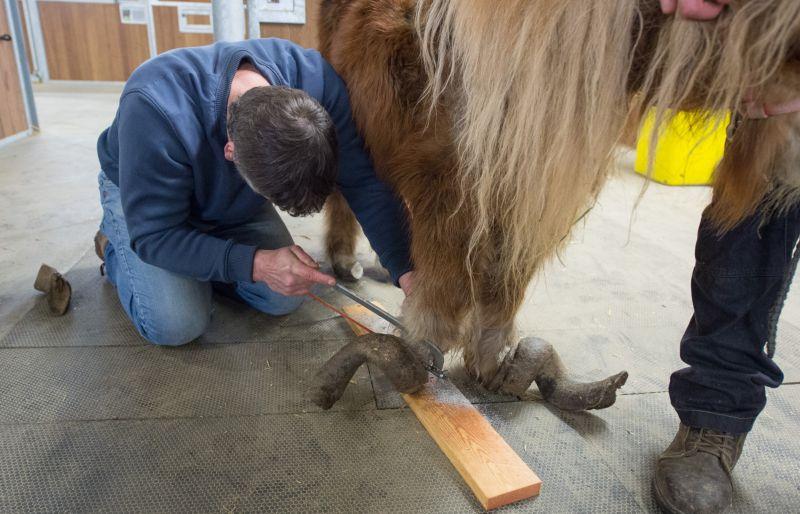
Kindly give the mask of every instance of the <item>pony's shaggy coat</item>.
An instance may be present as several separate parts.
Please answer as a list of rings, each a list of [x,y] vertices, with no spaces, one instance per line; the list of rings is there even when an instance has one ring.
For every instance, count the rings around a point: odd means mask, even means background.
[[[770,101],[798,85],[795,59],[800,32],[800,0],[737,0],[716,22],[700,24],[661,16],[657,0],[506,0],[501,4],[484,0],[327,0],[322,6],[321,50],[348,84],[355,118],[381,176],[392,185],[409,207],[416,289],[406,302],[406,319],[413,337],[432,339],[444,349],[463,348],[468,370],[486,382],[493,377],[503,350],[514,343],[514,319],[530,280],[567,239],[571,227],[593,203],[609,172],[612,151],[624,127],[631,93],[641,91],[641,109],[655,107],[663,120],[673,108],[737,109],[746,93]],[[717,173],[712,213],[721,231],[733,226],[765,199],[777,210],[798,200],[798,116],[744,122],[737,132]],[[352,265],[356,223],[340,195],[328,201],[328,251],[338,273]]]

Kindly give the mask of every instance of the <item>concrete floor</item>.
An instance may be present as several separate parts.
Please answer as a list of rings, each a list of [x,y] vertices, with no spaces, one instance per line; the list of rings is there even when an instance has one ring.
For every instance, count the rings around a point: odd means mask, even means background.
[[[0,148],[0,482],[0,511],[143,511],[468,512],[480,510],[467,488],[399,398],[368,369],[359,370],[342,401],[330,412],[320,412],[304,398],[304,383],[324,360],[349,338],[342,321],[311,302],[288,318],[274,319],[220,301],[211,330],[199,343],[172,351],[149,346],[136,334],[122,314],[111,287],[100,278],[90,244],[100,216],[96,190],[97,159],[93,149],[98,134],[113,118],[119,89],[57,86],[37,88],[36,97],[43,131],[34,137]],[[615,407],[589,414],[563,414],[534,399],[522,402],[486,393],[467,379],[453,360],[450,376],[544,481],[541,497],[503,510],[551,512],[649,512],[655,509],[648,487],[654,458],[669,442],[678,423],[665,392],[670,372],[679,367],[678,342],[691,312],[689,289],[696,226],[709,194],[708,188],[670,188],[651,183],[635,212],[633,207],[645,182],[622,166],[566,250],[531,288],[519,318],[522,333],[543,336],[556,344],[575,375],[590,379],[626,368],[632,375]],[[800,444],[796,437],[800,398],[800,297],[795,287],[782,318],[777,360],[786,373],[786,385],[769,393],[770,403],[751,435],[736,473],[736,512],[800,512]],[[42,261],[67,272],[75,292],[72,311],[63,318],[51,318],[31,284]],[[286,220],[297,242],[321,259],[320,219]],[[357,288],[396,311],[403,297],[396,289],[369,278]],[[359,254],[366,265],[374,261],[363,242]]]

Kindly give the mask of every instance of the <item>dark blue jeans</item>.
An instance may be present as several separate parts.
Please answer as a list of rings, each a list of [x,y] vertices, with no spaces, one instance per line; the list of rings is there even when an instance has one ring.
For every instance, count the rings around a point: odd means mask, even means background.
[[[690,366],[672,374],[669,389],[672,404],[684,424],[734,433],[747,433],[766,403],[765,386],[776,387],[783,382],[783,373],[764,350],[767,337],[769,313],[775,302],[800,232],[800,207],[796,207],[789,212],[765,221],[760,213],[748,218],[728,233],[718,237],[704,212],[700,225],[696,247],[696,261],[691,284],[694,313],[682,340],[680,350],[681,359]]]

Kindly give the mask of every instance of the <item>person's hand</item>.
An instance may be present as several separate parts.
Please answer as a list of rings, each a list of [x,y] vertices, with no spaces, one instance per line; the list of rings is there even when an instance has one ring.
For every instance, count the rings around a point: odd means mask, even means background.
[[[406,297],[410,296],[413,290],[414,282],[414,271],[409,271],[402,275],[398,280],[398,282]]]
[[[274,291],[285,296],[299,296],[307,294],[313,284],[321,284],[329,286],[335,285],[335,278],[318,271],[319,266],[300,246],[294,245],[274,250],[257,250],[254,258],[253,271],[253,281],[258,282],[264,282]]]
[[[672,14],[676,13],[685,19],[703,21],[713,20],[721,13],[725,6],[729,4],[732,0],[660,0],[661,7],[663,14]]]

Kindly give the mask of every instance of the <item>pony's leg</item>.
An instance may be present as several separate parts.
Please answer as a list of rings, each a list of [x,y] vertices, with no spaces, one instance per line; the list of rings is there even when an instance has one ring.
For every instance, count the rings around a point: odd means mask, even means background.
[[[470,310],[469,276],[465,259],[465,247],[469,232],[470,216],[464,212],[457,212],[458,195],[448,187],[438,187],[434,185],[424,189],[428,194],[412,195],[410,204],[412,213],[410,220],[412,239],[412,257],[415,275],[413,292],[406,299],[403,306],[403,315],[408,337],[413,340],[426,340],[435,344],[444,352],[457,348],[464,348],[465,332],[464,320]]]
[[[463,355],[465,370],[485,387],[495,392],[499,388],[493,385],[500,370],[504,353],[512,346],[516,332],[514,323],[510,322],[499,326],[481,326],[481,315],[477,313],[472,317],[473,328],[471,332],[473,336],[468,341],[464,349]]]
[[[333,267],[334,272],[338,278],[347,281],[354,281],[360,279],[363,275],[363,266],[355,259],[355,249],[358,233],[358,224],[354,214],[350,209],[346,201],[340,192],[336,191],[328,198],[325,207],[326,233],[326,250]]]
[[[406,334],[410,341],[427,341],[436,345],[443,353],[463,347],[463,320],[468,307],[464,297],[459,298],[455,295],[445,298],[440,295],[436,288],[432,288],[422,284],[419,278],[425,275],[418,266],[415,270],[416,277],[413,295],[408,296],[403,305],[403,318]]]
[[[524,284],[513,287],[510,295],[501,295],[498,291],[487,284],[488,280],[476,285],[480,290],[478,306],[472,317],[471,322],[473,326],[471,333],[472,337],[468,340],[464,352],[464,362],[466,370],[487,388],[496,379],[501,364],[504,352],[513,345],[516,339],[515,316],[524,296]],[[487,278],[491,276],[492,272],[490,268],[482,275]]]

